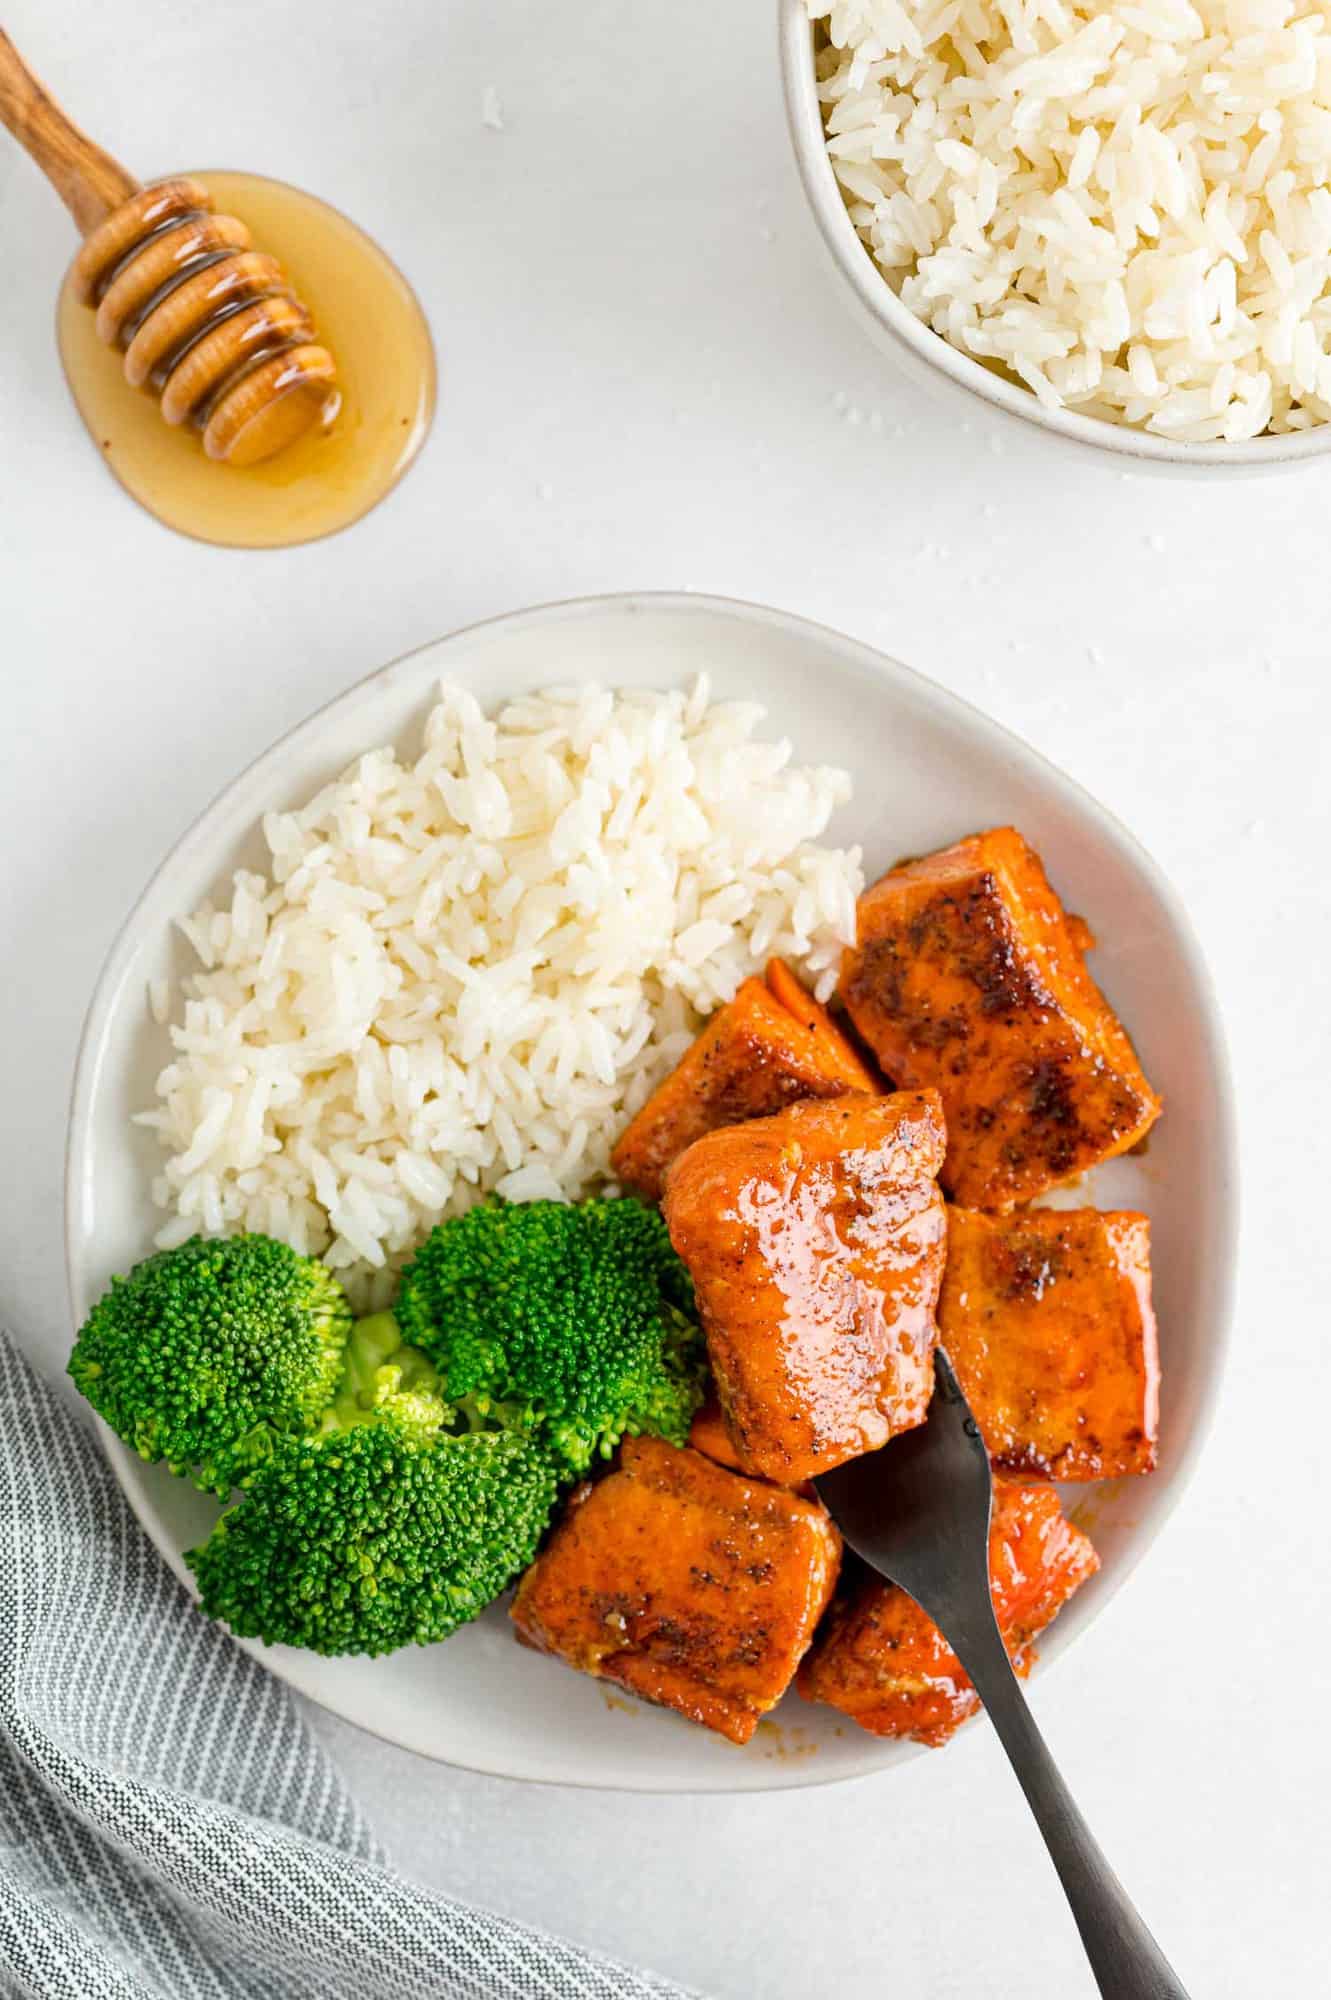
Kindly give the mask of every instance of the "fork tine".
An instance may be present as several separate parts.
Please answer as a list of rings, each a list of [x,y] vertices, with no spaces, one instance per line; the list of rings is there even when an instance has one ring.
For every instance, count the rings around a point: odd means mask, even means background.
[[[942,1349],[935,1349],[935,1392],[924,1424],[897,1437],[882,1449],[822,1475],[815,1484],[850,1546],[884,1576],[903,1586],[940,1624],[961,1595],[972,1596],[978,1582],[988,1595],[988,1534],[993,1486],[982,1437],[959,1383]]]

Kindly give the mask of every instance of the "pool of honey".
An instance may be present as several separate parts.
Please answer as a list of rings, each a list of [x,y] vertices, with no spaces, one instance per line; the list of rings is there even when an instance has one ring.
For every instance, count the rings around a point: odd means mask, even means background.
[[[310,431],[275,457],[245,469],[209,461],[194,430],[164,423],[155,397],[126,383],[121,353],[98,340],[92,310],[75,300],[67,278],[58,304],[57,329],[61,358],[77,407],[102,458],[128,492],[166,526],[216,545],[255,548],[289,546],[334,533],[363,516],[396,484],[420,450],[430,429],[435,399],[435,359],[428,325],[412,289],[385,253],[345,216],[310,194],[266,177],[219,171],[196,175],[214,195],[218,212],[235,214],[249,226],[255,247],[276,256],[336,362],[342,401],[336,420],[327,432]]]

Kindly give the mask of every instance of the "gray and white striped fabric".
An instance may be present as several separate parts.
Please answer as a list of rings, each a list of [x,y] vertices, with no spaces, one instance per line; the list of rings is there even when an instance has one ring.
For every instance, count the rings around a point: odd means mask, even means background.
[[[65,2000],[307,2000],[309,1996],[441,1996],[455,2000],[680,2000],[679,1990],[477,1910],[435,1898],[394,1874],[290,1694],[196,1612],[137,1525],[95,1444],[0,1331],[0,1995]]]

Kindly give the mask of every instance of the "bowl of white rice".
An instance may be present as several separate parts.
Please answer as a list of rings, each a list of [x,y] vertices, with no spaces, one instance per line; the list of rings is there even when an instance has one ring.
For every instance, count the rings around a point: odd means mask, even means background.
[[[783,73],[790,130],[805,191],[831,257],[882,342],[913,371],[1076,445],[1194,471],[1287,467],[1331,449],[1331,3],[1300,9],[1284,0],[780,0]]]

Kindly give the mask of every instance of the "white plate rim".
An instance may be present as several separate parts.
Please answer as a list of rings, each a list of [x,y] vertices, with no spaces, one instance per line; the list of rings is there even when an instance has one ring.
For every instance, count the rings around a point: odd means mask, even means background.
[[[903,697],[999,742],[1014,766],[1069,802],[1130,860],[1164,910],[1196,990],[1224,1170],[1214,1199],[1228,1253],[1214,1280],[1213,1361],[1148,1537],[1101,1581],[1096,1611],[1038,1671],[1042,1678],[1107,1607],[1164,1530],[1190,1484],[1212,1428],[1231,1339],[1236,1275],[1239,1185],[1233,1076],[1214,982],[1182,900],[1163,870],[1128,827],[1072,777],[979,707],[894,657],[825,624],[775,607],[717,594],[676,591],[623,591],[551,600],[473,622],[414,647],[354,682],[285,731],[220,789],[174,842],[149,877],[113,938],[95,985],[82,1028],[71,1087],[64,1174],[64,1267],[73,1327],[82,1323],[90,1306],[80,1279],[77,1223],[95,1083],[120,987],[133,952],[141,915],[167,872],[200,849],[243,794],[258,791],[295,743],[355,705],[422,655],[464,649],[482,633],[569,621],[594,613],[728,616],[832,647],[865,678],[887,682]],[[704,1782],[672,1784],[648,1774],[617,1781],[556,1777],[425,1751],[399,1733],[352,1718],[303,1683],[299,1667],[242,1642],[250,1656],[312,1703],[373,1737],[443,1764],[489,1777],[589,1790],[681,1796],[737,1796],[858,1782],[876,1770],[818,1772],[818,1760],[780,1767],[761,1788]],[[98,1417],[95,1434],[122,1493],[149,1538],[193,1598],[193,1578],[138,1487],[123,1474],[138,1461]],[[923,1746],[892,1744],[894,1765],[922,1753]]]

